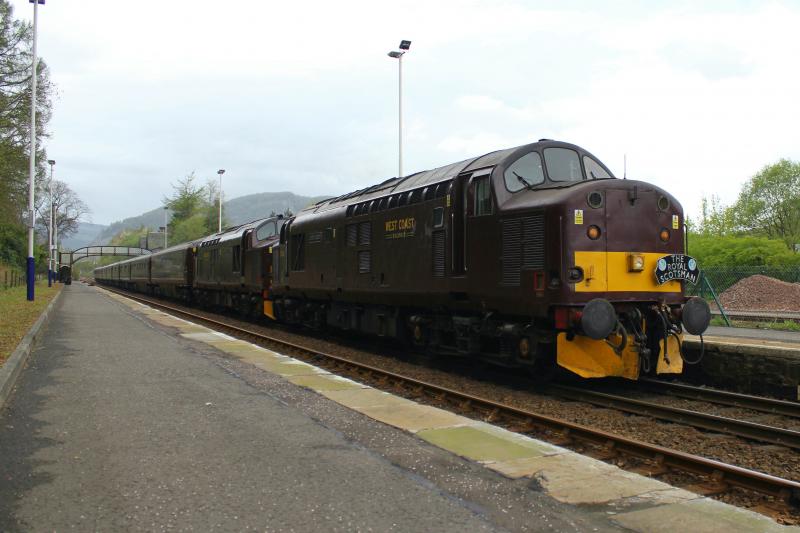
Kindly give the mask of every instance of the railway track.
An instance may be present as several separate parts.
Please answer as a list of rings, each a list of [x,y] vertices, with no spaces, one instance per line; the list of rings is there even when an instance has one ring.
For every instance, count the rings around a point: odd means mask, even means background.
[[[641,387],[654,392],[667,394],[688,399],[703,401],[727,406],[743,408],[766,413],[796,418],[800,418],[800,402],[795,402],[726,391],[670,382],[647,378],[640,378],[638,382]]]
[[[604,407],[612,408],[633,414],[641,415],[671,422],[689,425],[698,428],[736,436],[755,441],[784,446],[800,450],[800,432],[706,413],[663,405],[650,401],[644,401],[620,395],[561,385],[550,385],[545,389],[548,393],[574,401],[580,401]]]
[[[593,455],[608,458],[622,456],[644,462],[633,470],[646,475],[660,475],[672,472],[683,472],[704,478],[704,485],[691,488],[709,494],[717,494],[740,488],[771,497],[795,510],[800,509],[800,483],[715,460],[644,442],[507,405],[491,400],[405,376],[376,367],[279,339],[251,329],[234,325],[181,309],[159,301],[105,287],[108,291],[235,336],[275,348],[283,352],[331,369],[342,370],[385,387],[392,386],[409,395],[427,398],[436,402],[445,402],[463,411],[468,410],[486,421],[503,424],[513,430],[522,433],[542,432],[550,436],[549,440],[560,445],[588,446],[599,451]]]

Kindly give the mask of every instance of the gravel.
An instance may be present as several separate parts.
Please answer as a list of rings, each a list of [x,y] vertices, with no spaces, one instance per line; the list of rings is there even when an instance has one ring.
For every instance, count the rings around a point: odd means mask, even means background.
[[[771,311],[800,312],[800,284],[786,282],[763,275],[753,275],[738,282],[729,288],[720,295],[720,301],[726,310],[741,311]]]

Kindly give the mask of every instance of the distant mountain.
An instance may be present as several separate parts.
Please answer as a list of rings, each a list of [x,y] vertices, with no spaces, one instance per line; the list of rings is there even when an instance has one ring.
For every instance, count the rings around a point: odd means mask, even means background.
[[[286,209],[290,209],[295,214],[302,209],[311,204],[331,196],[308,197],[296,195],[290,192],[279,192],[275,193],[257,193],[235,198],[223,204],[223,215],[231,225],[241,224],[269,216],[272,212],[278,213],[284,213]]]
[[[331,196],[310,197],[300,196],[290,192],[279,192],[275,193],[257,193],[231,199],[223,204],[223,214],[229,225],[236,225],[262,218],[269,216],[272,212],[283,213],[287,208],[296,213],[310,204]],[[137,229],[143,226],[156,230],[164,225],[164,208],[158,208],[134,217],[130,217],[114,223],[106,227],[96,234],[91,243],[96,245],[109,243],[112,238],[124,229]]]
[[[107,226],[84,222],[79,222],[77,232],[69,237],[59,239],[62,247],[67,250],[74,250],[91,244],[95,239]]]

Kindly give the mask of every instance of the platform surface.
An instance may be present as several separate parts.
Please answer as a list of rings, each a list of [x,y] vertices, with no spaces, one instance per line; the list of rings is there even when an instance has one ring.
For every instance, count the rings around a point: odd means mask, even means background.
[[[695,531],[759,531],[789,530],[759,515],[727,506],[547,444],[370,388],[277,353],[211,331],[77,283],[66,289],[45,334],[0,420],[0,530],[148,530],[161,529],[307,531],[664,531],[690,526]]]

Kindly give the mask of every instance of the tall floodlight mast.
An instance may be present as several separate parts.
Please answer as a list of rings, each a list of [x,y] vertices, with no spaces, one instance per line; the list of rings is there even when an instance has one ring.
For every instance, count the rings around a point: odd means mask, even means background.
[[[411,41],[407,40],[402,40],[399,46],[400,50],[388,52],[388,56],[392,58],[398,59],[398,177],[402,177],[403,173],[403,136],[402,132],[403,128],[402,97],[402,56],[410,50]]]

